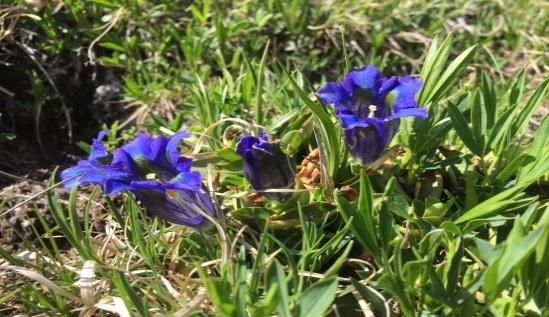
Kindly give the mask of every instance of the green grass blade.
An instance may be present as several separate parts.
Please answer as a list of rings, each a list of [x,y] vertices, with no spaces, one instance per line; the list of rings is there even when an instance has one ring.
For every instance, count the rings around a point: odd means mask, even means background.
[[[542,82],[534,92],[527,102],[524,108],[520,109],[520,111],[517,118],[513,124],[513,136],[517,133],[522,133],[526,127],[529,120],[539,104],[543,99],[546,93],[549,86],[549,77]]]
[[[113,272],[112,280],[114,284],[125,304],[129,312],[133,310],[131,309],[134,308],[139,316],[143,317],[147,317],[151,316],[148,311],[146,307],[146,303],[135,291],[130,284],[125,275],[121,272],[117,270]]]
[[[337,280],[334,278],[326,278],[314,284],[305,290],[302,295],[297,307],[298,308],[298,312],[297,316],[302,317],[314,317],[321,316],[331,305],[336,296],[337,286]]]
[[[458,108],[451,103],[448,103],[448,112],[452,121],[452,123],[457,133],[466,146],[475,154],[481,157],[483,153],[481,146],[477,142],[474,135],[470,129],[468,124],[465,118]]]
[[[429,98],[432,94],[446,63],[452,48],[453,37],[450,33],[439,46],[440,36],[436,36],[433,40],[426,56],[424,64],[422,68],[420,76],[424,81],[422,88],[418,96],[418,103],[421,105],[427,105],[433,98]]]
[[[486,143],[487,133],[487,111],[484,107],[484,105],[481,100],[481,95],[478,89],[474,94],[472,99],[471,106],[471,118],[472,128],[475,138],[475,139],[478,144],[479,149],[481,149],[481,153],[484,154],[484,148]]]
[[[460,54],[457,58],[452,61],[440,78],[438,78],[436,85],[432,90],[426,100],[426,102],[436,102],[446,94],[452,87],[454,83],[458,80],[465,69],[473,57],[476,51],[477,45],[473,45]]]
[[[524,186],[520,186],[516,185],[486,200],[469,210],[453,222],[457,224],[466,222],[486,216],[503,210],[514,202],[514,198],[521,192]]]
[[[267,273],[267,285],[277,284],[277,306],[276,310],[279,316],[284,317],[292,317],[288,304],[289,304],[289,300],[286,279],[283,268],[279,262],[275,260],[270,266]]]
[[[259,68],[257,76],[256,97],[256,120],[257,124],[262,125],[264,120],[263,101],[262,95],[264,87],[265,65],[266,59],[270,46],[270,42],[267,42],[260,61]]]

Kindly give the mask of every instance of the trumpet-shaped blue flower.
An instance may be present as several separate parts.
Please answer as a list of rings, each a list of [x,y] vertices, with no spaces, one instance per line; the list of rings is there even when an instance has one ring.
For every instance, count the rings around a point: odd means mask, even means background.
[[[268,137],[264,131],[260,131],[258,138],[250,135],[241,137],[236,147],[236,151],[243,159],[243,173],[246,178],[256,190],[279,189],[289,189],[293,187],[295,179],[294,161],[282,151],[280,141],[270,142]],[[281,201],[287,200],[291,195],[291,193],[273,192],[263,192],[262,195],[270,199]]]
[[[124,191],[131,191],[148,211],[157,216],[170,222],[196,227],[204,226],[207,222],[202,213],[215,217],[216,212],[209,194],[201,182],[201,174],[197,172],[190,172],[192,159],[180,155],[178,147],[181,140],[189,135],[185,130],[167,138],[162,136],[154,137],[141,133],[131,142],[116,150],[112,155],[105,150],[101,141],[107,132],[103,130],[93,142],[88,159],[79,161],[76,166],[64,170],[60,175],[67,189],[80,184],[92,184],[101,185],[105,194],[111,195]]]
[[[416,94],[422,86],[421,79],[410,76],[406,76],[399,79],[395,76],[387,78],[376,67],[368,65],[360,69],[353,70],[347,74],[343,81],[339,83],[327,83],[317,91],[317,95],[322,102],[335,107],[336,114],[344,131],[346,143],[353,158],[362,163],[369,163],[379,158],[396,133],[400,123],[400,118],[410,116],[421,118],[427,118],[427,108],[417,108]]]

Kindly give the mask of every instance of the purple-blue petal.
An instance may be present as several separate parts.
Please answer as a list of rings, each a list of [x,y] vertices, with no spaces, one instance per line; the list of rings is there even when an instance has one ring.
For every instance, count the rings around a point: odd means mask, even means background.
[[[423,119],[428,117],[428,110],[425,108],[405,108],[399,110],[387,118],[387,120],[392,120],[403,117],[407,117],[411,116]]]
[[[399,85],[399,82],[397,77],[395,76],[390,77],[390,78],[383,82],[378,93],[382,98],[385,96],[392,90],[397,86]]]
[[[122,146],[121,150],[125,151],[133,160],[138,159],[147,159],[151,158],[151,147],[152,137],[143,133],[139,133],[134,140]]]
[[[111,166],[124,170],[129,173],[133,175],[134,177],[138,177],[138,172],[135,167],[137,167],[132,158],[127,152],[121,149],[117,149],[114,153],[112,163],[111,161]]]
[[[260,130],[258,136],[259,134],[259,138],[260,142],[268,142],[269,140],[268,134],[267,134],[265,130]]]
[[[165,186],[162,182],[155,180],[139,180],[137,181],[132,181],[130,184],[129,189],[133,191],[136,190],[149,190],[159,192],[164,192],[165,188]]]
[[[341,114],[343,115],[338,115],[338,118],[342,128],[346,129],[355,124],[358,123],[362,122],[360,118],[359,118],[353,114]]]
[[[418,78],[411,76],[405,76],[399,80],[399,85],[394,88],[386,99],[387,104],[393,107],[395,113],[403,109],[412,108],[417,107],[416,94],[421,88],[422,84],[422,80]]]
[[[114,195],[126,190],[129,190],[131,187],[130,180],[110,179],[106,179],[104,182],[103,186],[104,194],[109,195]]]
[[[374,99],[376,99],[380,89],[387,78],[375,67],[370,65],[365,66],[365,67],[349,72],[341,84],[344,89],[350,92],[354,92],[357,87],[368,90]]]
[[[194,227],[201,227],[207,223],[198,211],[201,210],[215,218],[216,211],[211,198],[201,183],[201,174],[197,172],[190,172],[192,159],[180,155],[178,146],[181,139],[189,135],[183,131],[176,134],[169,139],[162,136],[154,137],[141,133],[132,141],[116,150],[110,162],[98,159],[111,156],[105,149],[100,141],[109,131],[102,131],[93,142],[89,160],[79,161],[76,165],[61,172],[61,178],[68,189],[80,184],[93,184],[102,185],[105,194],[112,195],[126,190],[133,192],[136,196],[151,213],[165,220]]]
[[[202,181],[200,172],[181,172],[175,177],[166,184],[167,188],[176,189],[196,191],[200,190],[202,186]]]
[[[137,189],[133,191],[136,197],[143,205],[148,212],[157,217],[169,222],[194,227],[200,227],[206,224],[206,222],[201,215],[194,212],[188,208],[182,207],[180,202],[176,202],[169,198],[174,196],[174,194],[170,192],[170,196],[164,192],[144,189]],[[184,195],[178,194],[176,196],[182,196]]]
[[[240,155],[246,158],[248,157],[252,157],[253,155],[251,151],[254,145],[260,142],[260,141],[257,137],[249,135],[241,137],[236,147],[236,152]]]
[[[345,140],[350,153],[353,159],[363,164],[371,162],[378,158],[381,154],[386,144],[383,143],[384,139],[374,125],[370,125],[366,126],[359,126],[345,130]]]
[[[89,168],[85,166],[81,166],[80,164],[66,169],[61,172],[60,176],[64,186],[67,190],[71,190],[74,186],[78,185],[81,183],[79,181],[82,176],[83,175],[89,171]]]
[[[166,156],[166,151],[169,141],[169,139],[163,136],[155,136],[157,137],[152,137],[149,145],[150,147],[149,157],[147,159],[154,162],[158,165],[164,165],[167,159]]]
[[[343,86],[338,83],[328,83],[321,87],[316,93],[318,97],[323,103],[328,105],[345,106],[350,106],[351,98],[348,92],[343,87]]]
[[[279,142],[269,142],[265,135],[260,135],[261,140],[253,136],[242,136],[236,148],[236,152],[243,157],[243,173],[246,179],[250,182],[254,189],[260,190],[292,188],[295,180],[294,161],[283,152]],[[291,193],[263,193],[264,197],[280,201],[286,201],[291,195]]]
[[[173,223],[185,225],[198,228],[205,225],[209,222],[199,212],[203,212],[213,217],[216,217],[216,211],[211,199],[207,191],[203,189],[198,191],[180,190],[168,188],[164,186],[159,186],[152,184],[144,184],[138,186],[132,191],[145,207],[147,211],[160,218]]]
[[[353,158],[363,164],[372,162],[379,158],[396,133],[400,122],[396,120],[389,121],[375,118],[362,119],[360,124],[355,124],[345,130],[345,140],[350,153]]]
[[[100,158],[108,157],[110,155],[109,154],[104,147],[103,143],[102,142],[103,138],[111,131],[108,130],[104,130],[100,131],[97,137],[92,140],[91,150],[90,151],[89,158],[87,158],[91,161],[94,161]]]
[[[190,136],[189,132],[183,130],[173,135],[169,140],[166,147],[166,155],[173,166],[180,172],[188,172],[190,169],[192,160],[188,158],[181,156],[179,149],[179,144],[181,140]]]
[[[65,188],[69,190],[76,185],[86,184],[105,185],[105,181],[110,179],[125,180],[130,179],[130,175],[124,171],[107,165],[102,165],[94,161],[80,160],[75,167],[71,167],[61,172],[61,178],[64,183]]]

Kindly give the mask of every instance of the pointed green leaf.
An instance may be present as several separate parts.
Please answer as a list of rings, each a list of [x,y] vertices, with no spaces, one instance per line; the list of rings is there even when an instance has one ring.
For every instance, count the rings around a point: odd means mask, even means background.
[[[332,304],[335,298],[337,289],[337,280],[334,278],[326,278],[314,284],[305,290],[302,295],[298,305],[298,317],[317,317],[322,315]]]
[[[474,136],[469,127],[468,123],[463,115],[456,106],[449,102],[448,107],[448,111],[454,127],[457,133],[466,146],[475,154],[479,156],[483,155],[482,149],[476,141]]]

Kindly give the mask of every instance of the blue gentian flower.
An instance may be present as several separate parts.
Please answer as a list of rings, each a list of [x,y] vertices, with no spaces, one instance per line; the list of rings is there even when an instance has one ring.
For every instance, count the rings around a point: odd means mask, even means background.
[[[101,185],[105,194],[113,195],[122,191],[131,191],[149,212],[167,221],[194,227],[200,227],[207,224],[207,220],[203,217],[202,212],[215,218],[216,212],[211,197],[201,181],[201,174],[197,172],[190,172],[192,159],[180,155],[178,147],[181,139],[186,137],[190,134],[184,130],[168,138],[162,136],[154,137],[141,133],[131,142],[116,150],[112,156],[104,148],[101,140],[107,132],[103,130],[93,142],[91,151],[88,159],[79,161],[77,165],[62,171],[61,176],[67,190],[78,184],[94,184]]]
[[[269,142],[268,136],[264,131],[260,131],[259,137],[249,135],[241,137],[236,147],[236,151],[243,159],[243,173],[246,178],[251,184],[255,190],[282,189],[289,189],[293,187],[295,179],[295,162],[282,151],[280,141]],[[262,195],[270,199],[280,201],[286,201],[291,195],[291,193],[263,192]]]
[[[327,105],[334,105],[341,126],[344,130],[346,143],[353,158],[363,164],[372,162],[379,158],[396,133],[400,123],[400,118],[410,116],[421,118],[427,118],[427,108],[417,108],[416,94],[421,87],[422,83],[421,79],[410,76],[406,76],[399,79],[395,76],[387,78],[376,67],[368,65],[360,69],[353,70],[347,74],[343,81],[339,83],[327,83],[317,91],[317,95],[321,101]]]

